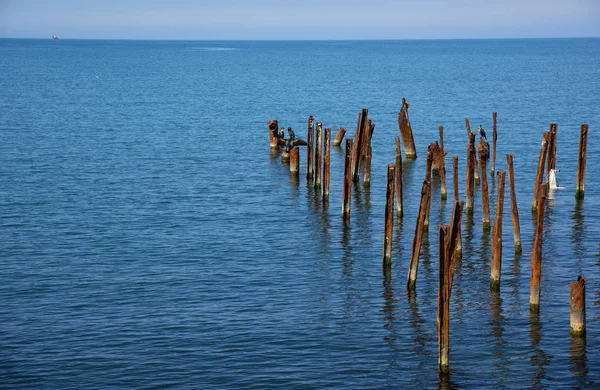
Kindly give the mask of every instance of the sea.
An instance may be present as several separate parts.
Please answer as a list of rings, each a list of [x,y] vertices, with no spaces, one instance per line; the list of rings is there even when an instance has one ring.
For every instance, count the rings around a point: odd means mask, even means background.
[[[600,38],[565,39],[325,41],[155,41],[44,39],[0,39],[0,389],[159,389],[600,388],[600,179]],[[473,131],[481,124],[491,144],[492,113],[497,111],[497,172],[507,170],[506,153],[514,154],[515,183],[523,250],[516,254],[513,238],[508,180],[504,196],[500,291],[490,289],[491,233],[482,225],[481,184],[476,186],[474,215],[462,217],[462,257],[456,263],[450,306],[449,374],[439,374],[437,329],[438,259],[438,225],[449,224],[453,200],[451,156],[459,156],[459,198],[464,200],[467,145],[466,117]],[[367,187],[361,177],[352,190],[350,222],[344,224],[341,215],[344,151],[332,146],[329,202],[307,177],[306,147],[300,147],[300,175],[292,176],[279,151],[270,149],[267,121],[274,119],[306,141],[309,115],[335,135],[341,126],[348,129],[345,137],[354,137],[358,115],[366,107],[373,124],[371,182]],[[544,216],[540,311],[530,311],[529,298],[535,219],[531,206],[542,137],[552,123],[558,124],[556,163],[560,188],[549,193]],[[400,136],[396,116],[406,98],[418,156],[412,161],[403,157],[403,218],[394,217],[391,270],[382,266],[387,165],[395,162],[395,137]],[[415,291],[407,291],[407,276],[429,144],[439,140],[438,126],[444,126],[448,198],[442,202],[440,175],[433,173],[430,224],[422,245]],[[587,336],[570,337],[570,283],[586,276]],[[575,200],[580,125],[589,124],[584,200]],[[492,225],[496,218],[498,175],[491,176],[488,168]]]

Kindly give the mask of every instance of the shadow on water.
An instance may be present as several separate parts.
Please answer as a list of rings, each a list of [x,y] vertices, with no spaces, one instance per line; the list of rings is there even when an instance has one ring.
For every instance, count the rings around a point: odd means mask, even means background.
[[[299,196],[299,175],[295,174],[290,174],[290,186],[293,192],[291,193],[295,196]]]
[[[587,364],[586,341],[586,337],[571,336],[570,341],[570,371],[575,377],[578,386],[585,387],[592,385],[589,381],[588,374],[589,370]]]
[[[449,373],[444,373],[440,372],[439,374],[439,378],[438,389],[442,390],[455,389],[459,388],[456,383],[455,383],[451,380],[451,376],[453,376]]]
[[[534,370],[535,375],[532,379],[532,387],[537,388],[547,388],[547,386],[543,386],[541,382],[546,378],[546,367],[550,363],[551,359],[540,347],[542,324],[541,326],[539,315],[539,310],[530,310],[529,321],[530,319],[530,329],[529,336],[531,340],[530,348],[533,354],[530,358],[531,365]]]

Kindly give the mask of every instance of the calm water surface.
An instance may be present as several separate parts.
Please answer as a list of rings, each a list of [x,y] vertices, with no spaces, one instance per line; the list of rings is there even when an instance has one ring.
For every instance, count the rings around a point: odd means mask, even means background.
[[[0,387],[7,388],[482,388],[583,388],[600,386],[600,184],[596,177],[600,164],[600,66],[600,39],[544,40],[313,42],[262,42],[15,40],[1,39],[0,48]],[[460,196],[464,198],[466,141],[464,118],[491,131],[491,112],[498,111],[498,170],[506,170],[505,153],[514,153],[524,253],[515,256],[507,191],[504,210],[502,282],[500,293],[490,293],[491,236],[482,230],[479,186],[474,217],[463,221],[463,258],[457,265],[450,311],[450,376],[437,375],[437,224],[449,222],[451,202],[441,203],[439,178],[434,178],[430,233],[423,246],[415,295],[406,292],[406,278],[428,143],[437,140],[438,125],[445,125],[445,150],[460,157]],[[328,208],[305,179],[305,149],[298,181],[291,178],[279,155],[270,153],[266,120],[275,119],[304,139],[309,114],[333,129],[344,126],[353,134],[357,115],[366,106],[375,125],[371,188],[354,187],[350,226],[341,226],[342,150],[332,149],[331,195]],[[562,187],[547,204],[544,228],[541,305],[539,314],[531,314],[528,306],[531,248],[533,239],[532,192],[542,133],[558,122],[557,166]],[[395,222],[392,269],[385,275],[381,267],[386,165],[394,162],[394,137],[399,135],[396,119],[402,97],[408,100],[419,158],[404,164],[405,218]],[[569,337],[569,284],[581,274],[587,277],[587,338]],[[579,127],[582,123],[590,124],[585,201],[574,202]],[[497,185],[490,181],[493,217]]]

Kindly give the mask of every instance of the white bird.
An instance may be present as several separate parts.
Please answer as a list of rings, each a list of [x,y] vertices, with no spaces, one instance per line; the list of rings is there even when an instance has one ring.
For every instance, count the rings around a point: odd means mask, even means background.
[[[554,169],[550,169],[548,180],[549,185],[550,189],[564,189],[564,187],[559,187],[559,184],[556,177],[556,173],[559,172],[560,172],[560,170]]]

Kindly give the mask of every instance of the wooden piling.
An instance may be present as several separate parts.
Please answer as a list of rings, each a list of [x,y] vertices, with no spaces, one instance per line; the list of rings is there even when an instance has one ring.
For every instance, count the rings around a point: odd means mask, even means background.
[[[424,228],[425,215],[428,201],[430,201],[431,191],[431,185],[429,181],[425,180],[422,185],[421,198],[418,216],[416,222],[415,234],[413,239],[408,278],[407,287],[409,290],[414,289],[416,283],[420,251]]]
[[[363,150],[364,157],[363,184],[366,186],[370,186],[370,182],[371,164],[372,154],[371,139],[374,131],[375,125],[371,123],[371,120],[368,120],[367,129],[365,136],[365,140]]]
[[[336,135],[335,139],[333,143],[333,147],[339,147],[344,137],[346,132],[346,128],[342,127],[340,127]]]
[[[586,332],[586,316],[585,293],[585,289],[586,277],[579,276],[577,282],[570,282],[570,333],[574,336],[584,336]]]
[[[439,134],[441,151],[442,155],[441,160],[441,165],[439,169],[439,173],[441,182],[441,199],[445,201],[447,197],[446,180],[445,157],[443,126],[439,126]]]
[[[454,202],[460,201],[459,200],[458,177],[458,156],[452,156],[453,168],[453,176],[454,198]],[[459,221],[458,229],[458,233],[456,246],[456,250],[455,252],[457,256],[460,256],[462,253],[462,251],[461,225]]]
[[[313,164],[314,162],[313,157],[314,135],[314,119],[311,115],[308,120],[307,146],[307,171],[306,176],[307,182],[313,179],[314,175],[314,168]]]
[[[406,102],[405,98],[402,98],[402,103],[400,111],[398,115],[398,123],[401,136],[404,147],[406,159],[415,159],[417,155],[413,135],[408,113],[408,109],[410,106],[410,104]]]
[[[277,148],[278,146],[279,135],[278,131],[279,129],[277,120],[270,120],[266,123],[268,124],[270,143],[270,147],[273,148]]]
[[[363,144],[366,132],[365,129],[368,123],[368,109],[363,108],[360,114],[354,140],[354,147],[352,161],[352,182],[358,182],[360,174],[360,165],[362,156],[362,152]]]
[[[537,193],[538,193],[537,210],[535,232],[534,244],[531,257],[531,268],[530,293],[530,309],[535,311],[539,310],[540,292],[541,269],[543,234],[543,227],[547,189],[548,184],[540,184]]]
[[[427,154],[426,167],[426,173],[425,180],[429,182],[431,185],[431,175],[433,160],[433,154],[431,150],[428,150]],[[425,230],[428,230],[429,225],[429,221],[431,206],[431,197],[429,197],[429,200],[426,205],[426,210],[425,214],[424,227]]]
[[[439,226],[439,261],[438,265],[439,275],[438,300],[438,368],[440,372],[447,373],[449,366],[449,309],[450,275],[452,271],[450,268],[450,260],[448,257],[447,244],[447,239],[449,228],[448,226]]]
[[[541,146],[536,177],[534,187],[534,194],[532,204],[532,211],[535,212],[537,208],[537,202],[539,198],[538,192],[541,186],[543,179],[544,169],[547,153],[547,147],[549,135],[549,131],[543,134],[543,138]]]
[[[300,163],[300,151],[299,147],[293,147],[290,153],[290,173],[293,175],[299,175]]]
[[[581,126],[579,143],[578,162],[577,178],[576,187],[576,199],[583,199],[584,197],[585,172],[586,166],[587,139],[588,135],[588,124],[582,124]]]
[[[352,179],[351,175],[353,140],[351,139],[346,139],[345,147],[344,166],[344,172],[342,192],[342,217],[344,221],[348,221],[350,219],[351,201],[351,197]]]
[[[493,112],[492,115],[493,124],[492,127],[492,142],[493,152],[492,161],[491,172],[490,172],[493,177],[495,173],[496,157],[497,149],[496,145],[497,143],[497,112]]]
[[[548,143],[547,159],[546,170],[546,182],[549,183],[550,169],[556,169],[556,148],[557,128],[558,124],[550,124],[550,127]]]
[[[391,265],[392,242],[393,228],[393,208],[394,204],[395,170],[395,164],[389,164],[387,172],[386,193],[385,213],[384,222],[384,237],[383,260],[384,267]]]
[[[465,124],[467,132],[467,134],[470,138],[470,136],[472,133],[470,127],[470,123],[468,119],[469,118],[465,118]]]
[[[474,199],[474,184],[475,160],[475,148],[474,144],[476,135],[475,133],[469,133],[469,139],[467,155],[467,161],[466,184],[466,211],[469,215],[473,213]]]
[[[316,138],[315,149],[314,174],[314,188],[320,190],[321,185],[322,169],[322,153],[323,149],[322,132],[322,122],[317,122]]]
[[[323,179],[322,198],[324,203],[327,203],[329,199],[330,175],[330,154],[331,132],[331,128],[325,128],[325,139],[324,146],[325,150],[324,154],[323,173]]]
[[[458,247],[460,243],[460,231],[462,216],[464,205],[464,201],[454,201],[453,208],[450,223],[450,232],[447,249],[448,253],[447,256],[450,260],[450,271],[451,269],[449,280],[450,280],[449,289],[451,291],[453,282],[454,270],[454,266],[456,258],[460,256],[460,252]],[[448,296],[451,296],[449,291]]]
[[[489,157],[489,145],[481,137],[477,149],[481,168],[482,180],[481,184],[482,188],[482,194],[481,198],[482,202],[482,218],[483,228],[486,230],[490,228],[490,218],[489,195],[487,177],[487,161]]]
[[[395,136],[396,153],[395,160],[396,166],[395,175],[396,173],[395,183],[396,189],[395,193],[396,197],[396,209],[398,218],[403,218],[403,202],[402,170],[402,160],[400,142],[400,138]]]
[[[499,288],[501,276],[502,254],[502,223],[504,199],[505,177],[505,171],[498,171],[498,188],[497,199],[496,214],[492,236],[492,251],[491,274],[491,287],[495,289]]]
[[[513,164],[513,154],[507,154],[506,156],[508,169],[510,190],[511,212],[513,231],[515,250],[516,253],[520,253],[522,249],[521,247],[520,228],[519,216],[517,202],[516,198],[515,181],[514,171]]]

